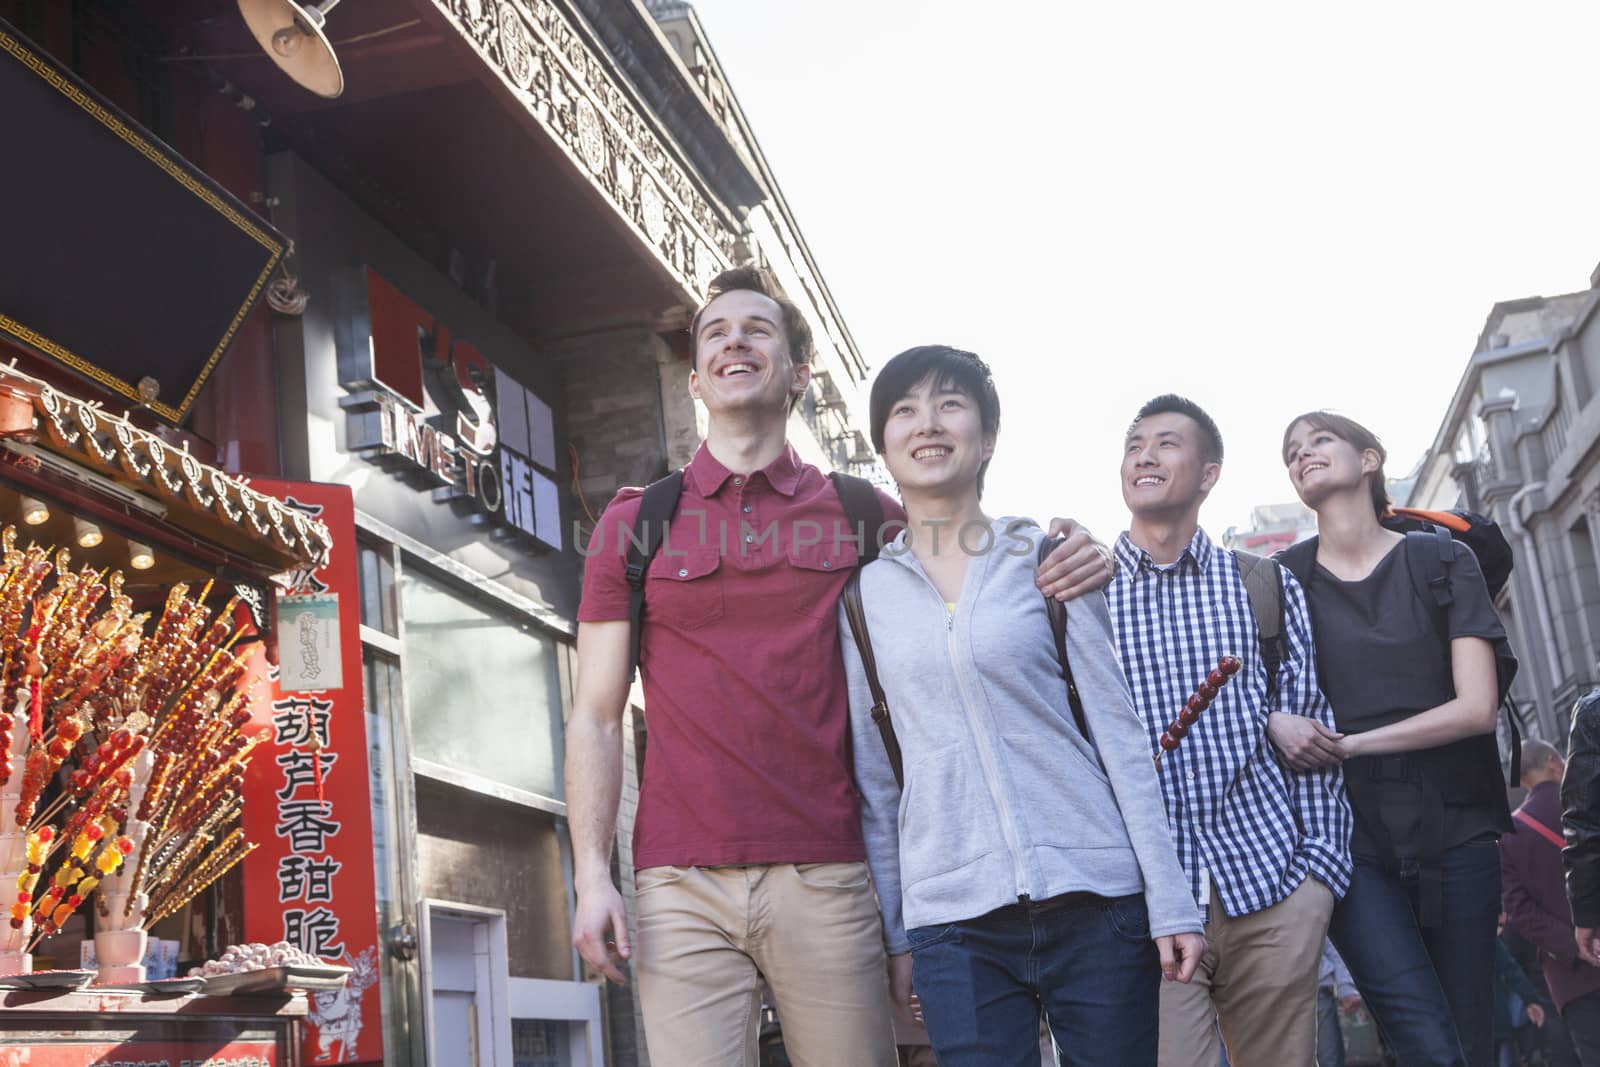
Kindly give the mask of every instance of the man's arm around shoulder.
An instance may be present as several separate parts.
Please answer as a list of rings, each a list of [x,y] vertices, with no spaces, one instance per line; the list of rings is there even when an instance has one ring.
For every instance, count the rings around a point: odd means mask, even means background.
[[[611,880],[610,863],[623,775],[622,720],[632,680],[630,624],[624,620],[581,622],[578,629],[576,694],[566,731],[565,784],[568,818],[574,850],[574,877],[577,900],[572,943],[586,961],[616,983],[627,984],[619,965],[632,956],[623,898]]]

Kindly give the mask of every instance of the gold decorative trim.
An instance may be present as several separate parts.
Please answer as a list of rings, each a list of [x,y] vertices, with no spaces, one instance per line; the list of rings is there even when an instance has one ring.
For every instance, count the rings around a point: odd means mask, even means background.
[[[285,245],[185,170],[143,136],[69,80],[16,37],[0,30],[0,51],[4,51],[148,159],[169,176],[269,252],[269,260],[178,407],[157,400],[145,406],[173,423],[181,422],[284,254]],[[0,312],[0,329],[136,403],[144,403],[135,385],[98,366]]]

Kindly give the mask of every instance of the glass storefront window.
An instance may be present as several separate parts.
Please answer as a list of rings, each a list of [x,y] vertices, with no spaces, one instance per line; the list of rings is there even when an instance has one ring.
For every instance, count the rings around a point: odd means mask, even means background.
[[[393,733],[397,726],[400,677],[398,662],[369,648],[363,654],[365,704],[372,801],[376,904],[381,931],[394,931],[409,919],[403,897],[405,857],[397,852],[394,843],[408,840],[393,792]],[[420,995],[415,966],[386,951],[379,954],[383,984],[383,1018],[386,1046],[391,1064],[414,1063],[421,1045]]]
[[[561,708],[557,643],[514,615],[495,609],[408,565],[401,570],[400,599],[404,622],[402,649],[407,702],[412,722],[412,756],[523,791],[553,798],[561,798],[558,743]]]
[[[397,632],[394,596],[394,570],[388,551],[362,542],[358,547],[358,562],[360,573],[361,605],[361,624],[393,637]]]

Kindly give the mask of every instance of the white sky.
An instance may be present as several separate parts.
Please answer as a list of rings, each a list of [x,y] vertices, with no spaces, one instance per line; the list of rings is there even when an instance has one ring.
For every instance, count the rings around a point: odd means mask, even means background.
[[[914,343],[949,343],[975,350],[994,366],[1004,418],[985,502],[991,513],[1080,516],[1104,537],[1126,526],[1116,474],[1123,430],[1138,405],[1157,392],[1182,391],[1210,410],[1221,426],[1229,459],[1201,519],[1214,534],[1247,522],[1251,506],[1293,499],[1277,453],[1284,421],[1308,407],[1335,407],[1369,424],[1390,446],[1390,475],[1404,474],[1431,442],[1489,309],[1497,300],[1581,290],[1600,256],[1598,7],[1590,3],[1185,3],[695,0],[695,7],[863,356],[874,366]]]

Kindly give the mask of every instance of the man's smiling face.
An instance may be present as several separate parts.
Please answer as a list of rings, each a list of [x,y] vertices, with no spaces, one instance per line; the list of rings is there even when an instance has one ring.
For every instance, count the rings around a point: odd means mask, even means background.
[[[1124,501],[1135,516],[1158,518],[1179,515],[1198,505],[1215,485],[1221,465],[1208,457],[1208,444],[1204,430],[1193,418],[1176,412],[1163,412],[1148,416],[1136,423],[1127,436],[1121,468],[1121,484]]]
[[[691,395],[705,403],[709,412],[757,409],[787,411],[791,396],[803,392],[809,380],[810,365],[796,365],[792,360],[778,302],[753,290],[733,290],[716,297],[700,314],[697,334],[693,339],[695,358],[689,381]]]

